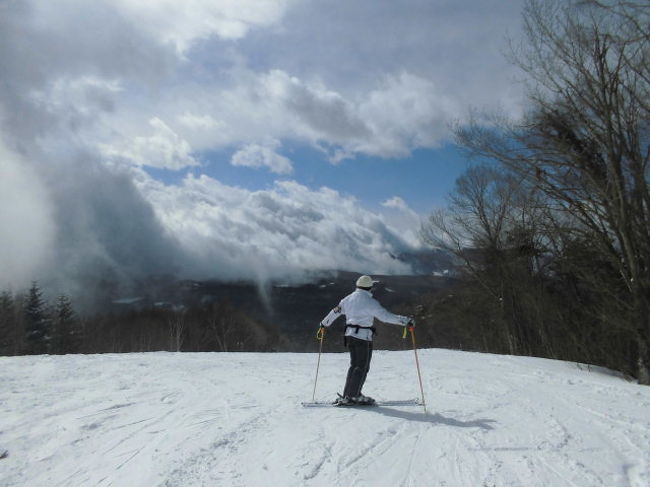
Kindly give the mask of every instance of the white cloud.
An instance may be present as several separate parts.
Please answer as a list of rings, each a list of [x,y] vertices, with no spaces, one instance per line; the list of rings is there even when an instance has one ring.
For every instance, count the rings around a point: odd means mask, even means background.
[[[155,214],[187,247],[236,276],[240,266],[251,276],[256,264],[272,273],[288,268],[363,267],[367,271],[404,270],[390,258],[391,251],[405,245],[401,232],[413,218],[396,200],[374,213],[362,209],[357,201],[331,190],[312,191],[295,183],[282,183],[267,191],[251,192],[230,187],[204,176],[190,177],[178,188],[146,179],[138,168],[144,165],[177,169],[199,165],[193,154],[212,149],[242,148],[232,162],[259,165],[287,175],[293,163],[277,152],[282,143],[308,143],[325,151],[333,162],[363,154],[392,157],[445,141],[447,122],[464,116],[469,107],[497,103],[516,113],[518,89],[510,83],[511,72],[501,57],[501,32],[518,22],[520,1],[485,0],[469,2],[443,0],[299,2],[295,0],[154,0],[135,2],[128,0],[26,0],[2,3],[0,19],[0,137],[24,154],[21,164],[3,161],[2,214],[9,228],[32,219],[46,241],[52,230],[60,239],[58,251],[67,255],[79,270],[89,261],[101,260],[126,269],[149,256],[142,272],[158,267],[155,259],[170,261],[175,248],[159,230]],[[98,152],[114,160],[128,161],[142,191],[154,209],[145,204],[124,175],[97,164]],[[34,242],[11,238],[1,251],[32,251],[34,259],[23,258],[23,277],[40,258],[42,247]],[[76,246],[73,241],[86,235],[90,244]],[[149,246],[153,238],[162,243],[154,253]],[[220,269],[207,269],[209,275],[220,275]],[[25,189],[25,194],[10,190],[13,186]],[[139,215],[130,223],[124,216]]]
[[[383,213],[383,215],[389,225],[399,231],[402,238],[414,247],[421,247],[421,242],[418,234],[422,223],[420,215],[408,206],[405,200],[398,196],[393,196],[382,203],[382,207],[386,208]]]
[[[192,155],[192,150],[188,142],[175,133],[165,122],[155,116],[149,122],[154,134],[147,136],[136,136],[131,140],[123,141],[121,145],[102,145],[102,151],[107,158],[125,160],[138,166],[145,166],[177,170],[187,167],[200,165]]]
[[[237,151],[231,158],[231,164],[234,166],[239,166],[255,168],[267,167],[272,172],[278,174],[290,174],[294,171],[291,160],[275,151],[281,146],[279,141],[272,139],[262,144],[250,144]]]
[[[117,96],[122,89],[120,81],[115,79],[109,80],[90,75],[83,75],[78,77],[63,76],[52,80],[44,89],[31,91],[28,95],[38,107],[45,111],[57,114],[64,114],[66,122],[78,125],[87,123],[97,116],[114,109]]]
[[[195,150],[223,149],[235,145],[248,147],[244,152],[258,155],[256,166],[263,165],[259,156],[265,149],[267,139],[300,141],[325,151],[332,162],[353,158],[358,154],[388,157],[406,156],[413,148],[434,147],[449,136],[448,126],[451,121],[464,116],[463,107],[438,91],[432,82],[406,72],[376,80],[377,87],[354,97],[347,97],[317,81],[308,82],[277,69],[260,73],[247,69],[236,71],[237,81],[235,86],[203,86],[182,92],[172,91],[157,104],[156,109],[166,119],[176,118],[181,122],[178,130]],[[119,132],[125,125],[122,121],[124,114],[116,119],[114,130]],[[191,115],[198,107],[206,114],[199,116]],[[136,120],[136,113],[127,117]]]
[[[376,155],[391,156],[406,156],[411,150],[421,147],[433,147],[449,137],[449,125],[451,121],[464,116],[463,106],[449,96],[442,94],[432,81],[420,77],[404,71],[397,76],[389,75],[378,88],[370,92],[367,98],[363,100],[359,108],[360,115],[372,127],[375,137],[370,141],[357,147],[359,151]]]
[[[196,115],[186,111],[184,114],[178,117],[178,121],[183,125],[193,131],[210,131],[224,128],[224,122],[217,120],[210,115]]]
[[[268,27],[280,21],[287,8],[295,0],[185,0],[181,2],[174,0],[149,0],[137,2],[129,0],[93,0],[91,9],[98,14],[110,11],[117,12],[122,19],[159,43],[171,45],[177,52],[182,53],[189,49],[194,42],[214,36],[229,40],[237,40],[247,35],[252,29]],[[82,12],[90,6],[85,0],[60,0],[53,2],[46,0],[30,0],[33,15],[45,19],[58,28],[63,27],[70,21],[72,11]],[[98,19],[83,18],[91,23]],[[103,34],[97,32],[98,38]]]
[[[280,70],[273,70],[261,78],[267,90],[270,97],[276,99],[280,104],[280,108],[287,110],[297,117],[298,126],[303,127],[311,133],[315,139],[320,139],[332,142],[344,143],[347,141],[370,136],[369,131],[363,120],[357,117],[354,104],[340,94],[318,83],[307,83]]]
[[[407,212],[412,211],[401,197],[395,196],[383,202],[382,205],[387,208],[393,208],[401,210]]]
[[[334,147],[329,154],[334,162],[352,157],[357,153],[389,157],[406,156],[411,150],[422,147],[433,147],[449,136],[449,123],[464,116],[463,106],[449,96],[441,93],[432,82],[405,71],[395,75],[389,74],[378,80],[376,88],[351,99],[317,82],[308,83],[280,70],[274,70],[257,78],[267,101],[271,103],[275,112],[287,112],[294,117],[276,116],[276,120],[286,120],[290,125],[286,128],[291,135],[304,138],[317,144],[322,142]]]
[[[0,289],[6,289],[9,285],[26,286],[30,281],[38,278],[38,271],[52,257],[52,245],[56,231],[50,202],[44,185],[39,175],[14,153],[8,150],[0,139],[0,214],[0,227],[2,234],[0,241]]]
[[[201,262],[210,262],[212,267],[201,269],[204,274],[226,277],[245,277],[254,279],[287,276],[307,270],[326,270],[342,268],[364,272],[389,273],[409,272],[408,267],[391,257],[410,246],[376,214],[362,208],[358,201],[327,188],[314,191],[293,181],[277,182],[271,190],[251,191],[225,185],[207,176],[188,176],[180,186],[167,186],[140,173],[138,183],[143,194],[153,205],[159,218],[171,233],[178,236],[185,248]]]
[[[517,28],[519,1],[506,5],[495,0],[456,5],[446,1],[410,0],[398,7],[391,2],[298,2],[294,0],[206,0],[133,2],[129,0],[100,0],[96,2],[31,0],[23,10],[13,6],[7,11],[9,26],[0,39],[6,50],[13,57],[2,64],[16,69],[2,76],[28,78],[33,82],[91,78],[98,84],[119,86],[121,91],[105,91],[94,105],[113,112],[101,134],[115,133],[117,139],[142,130],[152,117],[180,123],[174,130],[196,150],[219,149],[232,145],[259,144],[267,137],[297,140],[325,148],[334,162],[360,154],[394,157],[407,155],[412,149],[435,146],[449,137],[448,123],[466,116],[470,107],[496,103],[515,113],[517,92],[507,78],[512,75],[501,55],[502,37],[506,27]],[[65,97],[52,111],[65,120],[76,101]],[[23,78],[10,86],[25,86]]]
[[[95,3],[67,0],[55,3],[32,0],[33,9],[25,20],[16,14],[15,38],[1,39],[7,46],[28,38],[26,62],[57,86],[57,79],[93,79],[96,86],[119,87],[82,106],[112,112],[102,119],[101,131],[86,133],[88,142],[123,145],[122,139],[144,131],[152,117],[178,124],[172,130],[195,150],[220,150],[231,146],[263,145],[266,138],[304,142],[325,150],[333,163],[359,154],[388,157],[404,157],[417,148],[434,147],[449,138],[448,124],[465,117],[471,107],[498,104],[515,114],[517,93],[508,79],[511,73],[501,55],[503,31],[516,26],[519,2],[506,6],[494,0],[462,6],[442,1],[411,0],[398,8],[390,2],[298,2],[294,0],[206,0],[133,2],[126,0],[99,0]],[[55,116],[69,120],[70,107],[81,106],[68,96],[49,111]],[[74,128],[93,124],[91,113]],[[187,163],[172,159],[171,167]],[[44,60],[42,52],[54,53]],[[96,32],[111,33],[99,37]]]
[[[112,3],[141,28],[160,38],[161,42],[172,42],[181,53],[187,50],[192,42],[214,35],[227,40],[235,40],[243,38],[253,28],[267,27],[279,21],[292,0],[202,0],[153,0],[138,2],[130,0],[112,0]]]

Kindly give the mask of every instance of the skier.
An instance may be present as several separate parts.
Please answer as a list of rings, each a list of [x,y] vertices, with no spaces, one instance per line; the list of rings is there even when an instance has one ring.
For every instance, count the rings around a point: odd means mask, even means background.
[[[373,325],[375,317],[382,322],[411,327],[416,326],[412,318],[394,314],[384,309],[378,301],[372,296],[371,291],[375,282],[369,275],[363,275],[356,280],[356,290],[341,300],[338,306],[332,309],[322,321],[319,327],[328,327],[341,315],[346,315],[346,326],[344,342],[350,353],[350,364],[343,394],[335,404],[340,406],[371,405],[375,403],[374,399],[361,393],[369,369],[372,353],[372,343],[373,335],[376,331]]]

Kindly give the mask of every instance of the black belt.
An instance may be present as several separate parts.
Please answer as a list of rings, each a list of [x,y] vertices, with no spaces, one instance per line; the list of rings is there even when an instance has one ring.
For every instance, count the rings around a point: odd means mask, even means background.
[[[372,326],[373,327],[369,327],[358,325],[353,325],[347,324],[345,328],[346,328],[346,332],[348,328],[352,328],[355,329],[355,334],[358,334],[360,328],[361,329],[367,329],[371,330],[373,335],[377,334],[377,332],[376,327]]]
[[[367,329],[371,330],[372,334],[373,335],[377,334],[376,328],[374,326],[370,327],[363,326],[359,325],[348,325],[350,324],[346,325],[346,332],[348,328],[352,328],[355,329],[355,334],[358,334],[359,329]],[[344,335],[344,346],[347,347],[347,340],[348,336]]]

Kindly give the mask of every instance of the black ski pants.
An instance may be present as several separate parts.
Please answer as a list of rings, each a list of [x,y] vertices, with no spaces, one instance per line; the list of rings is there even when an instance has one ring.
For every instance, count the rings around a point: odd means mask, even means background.
[[[350,363],[343,395],[346,397],[355,397],[360,395],[369,370],[372,354],[372,342],[353,337],[347,336],[347,344],[350,354]]]

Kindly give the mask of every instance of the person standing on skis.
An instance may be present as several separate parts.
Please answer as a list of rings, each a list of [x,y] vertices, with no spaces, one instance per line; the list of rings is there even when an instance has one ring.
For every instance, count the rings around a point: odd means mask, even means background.
[[[361,393],[369,370],[372,353],[372,341],[375,331],[374,322],[375,318],[383,322],[409,327],[416,326],[412,318],[394,314],[388,311],[372,296],[371,291],[375,282],[370,276],[362,275],[356,282],[356,290],[344,298],[340,302],[321,322],[320,327],[329,327],[341,315],[346,315],[346,326],[344,342],[350,353],[350,364],[342,397],[335,404],[345,406],[374,404],[375,400]]]

